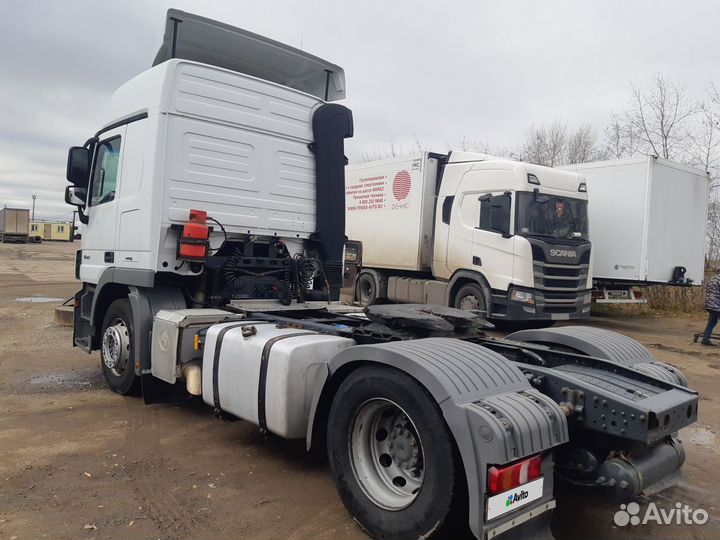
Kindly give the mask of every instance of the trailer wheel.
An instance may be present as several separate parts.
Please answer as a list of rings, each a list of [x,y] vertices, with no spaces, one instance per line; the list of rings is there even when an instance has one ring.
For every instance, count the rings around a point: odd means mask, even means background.
[[[486,319],[488,316],[488,295],[482,286],[476,283],[467,283],[458,290],[454,298],[454,307],[458,309],[478,311],[484,314]]]
[[[330,409],[327,439],[330,467],[342,500],[360,526],[374,538],[427,538],[447,534],[451,527],[466,531],[467,519],[465,482],[457,450],[439,409],[431,395],[415,380],[395,369],[378,367],[363,367],[350,374],[339,387]]]
[[[101,367],[106,381],[111,390],[121,395],[134,394],[138,393],[140,386],[140,380],[135,373],[135,363],[134,342],[133,338],[134,328],[132,311],[129,301],[125,299],[117,299],[111,303],[107,310],[103,321],[101,339]]]
[[[374,276],[368,272],[362,272],[359,276],[356,285],[356,297],[361,306],[363,307],[375,304],[378,292],[378,284]]]

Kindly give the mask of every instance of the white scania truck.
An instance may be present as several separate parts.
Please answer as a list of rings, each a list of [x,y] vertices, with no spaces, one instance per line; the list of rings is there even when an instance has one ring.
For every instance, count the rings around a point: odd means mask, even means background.
[[[588,237],[587,196],[583,177],[575,173],[467,152],[452,152],[447,155],[424,152],[416,155],[348,166],[346,170],[346,233],[350,241],[346,250],[346,288],[349,298],[367,306],[381,300],[403,303],[428,303],[483,312],[489,319],[543,324],[562,319],[584,319],[590,316],[591,288],[591,245]]]
[[[343,69],[302,51],[226,25],[170,9],[163,44],[153,66],[121,87],[111,99],[105,124],[81,146],[70,148],[65,200],[80,209],[84,227],[75,267],[81,286],[74,303],[74,344],[89,352],[100,350],[100,365],[109,387],[121,395],[141,391],[146,403],[201,397],[219,417],[242,419],[275,436],[306,440],[308,448],[325,448],[340,497],[357,522],[375,539],[455,537],[468,528],[477,538],[518,537],[546,526],[554,505],[554,475],[627,499],[682,467],[685,453],[673,434],[696,420],[698,397],[675,367],[655,361],[645,348],[619,334],[575,327],[519,332],[502,341],[483,334],[484,320],[471,312],[442,307],[407,305],[369,306],[363,313],[336,304],[341,284],[344,236],[344,139],[352,135],[351,111],[331,101],[345,97]]]

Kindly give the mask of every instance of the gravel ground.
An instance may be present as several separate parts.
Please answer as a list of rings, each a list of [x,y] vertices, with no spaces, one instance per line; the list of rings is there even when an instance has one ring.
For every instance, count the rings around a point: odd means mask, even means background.
[[[0,336],[4,345],[0,361],[0,538],[365,538],[341,504],[324,463],[304,452],[304,443],[262,437],[256,427],[244,422],[215,421],[208,408],[199,403],[145,406],[141,399],[118,396],[107,390],[99,368],[99,354],[88,355],[71,346],[72,329],[53,325],[54,298],[68,298],[79,288],[73,277],[74,253],[80,243],[47,243],[22,245],[0,244]],[[688,456],[682,478],[666,489],[639,502],[642,509],[652,502],[669,511],[678,502],[706,510],[711,518],[706,525],[645,525],[617,527],[612,524],[617,504],[597,500],[593,495],[565,487],[557,490],[558,506],[553,518],[553,532],[560,538],[720,538],[719,503],[716,487],[720,482],[720,462],[716,435],[720,426],[720,354],[692,343],[692,334],[703,327],[702,313],[692,317],[644,317],[610,313],[593,319],[590,324],[623,332],[647,345],[659,359],[680,366],[701,396],[699,423],[681,433]],[[26,297],[44,301],[17,301]]]

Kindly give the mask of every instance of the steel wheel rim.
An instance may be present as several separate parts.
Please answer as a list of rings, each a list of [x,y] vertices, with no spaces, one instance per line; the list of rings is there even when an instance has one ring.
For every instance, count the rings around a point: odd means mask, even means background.
[[[468,294],[461,299],[460,305],[460,309],[471,311],[483,311],[484,307],[476,296],[472,294]]]
[[[119,377],[125,372],[128,366],[130,353],[130,344],[129,331],[127,326],[123,320],[118,318],[113,320],[111,324],[106,329],[103,335],[102,344],[102,359],[105,366],[114,375]]]
[[[392,401],[382,398],[374,398],[363,403],[356,412],[350,433],[349,450],[353,472],[358,483],[366,495],[377,505],[387,510],[396,511],[406,508],[416,499],[422,488],[424,481],[424,457],[422,443],[412,420],[402,408]]]

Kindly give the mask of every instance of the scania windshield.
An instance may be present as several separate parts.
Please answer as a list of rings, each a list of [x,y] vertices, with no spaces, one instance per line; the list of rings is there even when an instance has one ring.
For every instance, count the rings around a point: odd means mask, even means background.
[[[532,236],[562,239],[587,240],[588,236],[587,201],[573,198],[529,192],[518,192],[516,204],[517,222],[516,233],[523,236]]]

